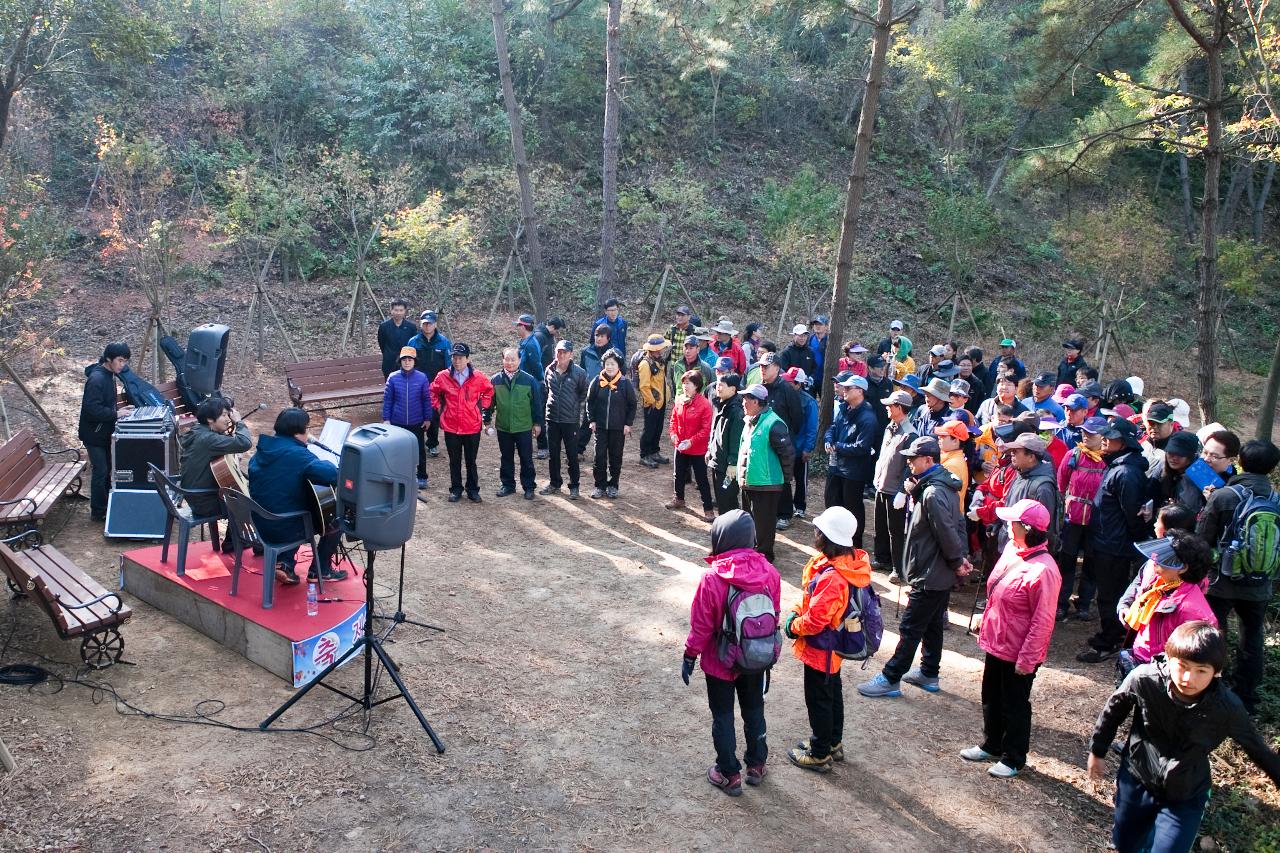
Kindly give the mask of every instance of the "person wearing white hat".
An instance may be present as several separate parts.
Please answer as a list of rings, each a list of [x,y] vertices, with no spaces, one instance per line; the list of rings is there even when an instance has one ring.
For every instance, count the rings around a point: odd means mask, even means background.
[[[806,326],[798,324],[792,330],[793,342],[777,355],[777,361],[783,371],[796,367],[804,371],[805,376],[811,379],[818,375],[818,369],[817,362],[812,349],[809,345],[809,331]],[[811,381],[801,388],[816,396]]]

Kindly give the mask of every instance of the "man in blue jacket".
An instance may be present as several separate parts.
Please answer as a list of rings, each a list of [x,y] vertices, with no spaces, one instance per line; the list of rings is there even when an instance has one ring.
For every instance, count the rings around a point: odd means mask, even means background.
[[[596,320],[593,326],[605,325],[609,327],[611,335],[612,348],[617,350],[622,356],[625,362],[627,356],[626,347],[626,336],[628,328],[627,321],[620,316],[620,304],[617,299],[610,299],[604,304],[604,316]]]
[[[793,517],[805,518],[807,509],[807,463],[812,451],[816,448],[818,419],[818,405],[816,399],[805,389],[811,380],[800,367],[791,367],[783,374],[795,389],[804,411],[803,426],[793,438],[795,448],[793,504]]]
[[[420,332],[408,341],[408,346],[414,346],[416,353],[415,368],[425,376],[429,385],[437,374],[451,366],[451,341],[437,330],[438,316],[436,312],[428,310],[420,314]],[[425,436],[427,452],[432,458],[438,456],[439,436],[439,425],[437,420],[433,419],[427,429]]]
[[[861,549],[865,524],[864,490],[874,477],[874,461],[880,424],[866,396],[869,386],[865,378],[852,373],[835,385],[836,392],[842,397],[833,420],[824,437],[824,447],[829,456],[828,473],[825,495],[826,506],[843,506],[852,512],[858,523],[853,539],[853,548]]]
[[[338,469],[333,462],[320,459],[307,448],[309,414],[300,408],[287,408],[276,417],[273,435],[264,434],[259,437],[257,450],[249,463],[248,480],[253,500],[273,515],[311,510],[314,499],[311,484],[333,486],[337,485]],[[341,532],[335,527],[331,530],[319,531],[318,560],[314,558],[307,577],[312,580],[316,575],[316,562],[321,566],[320,577],[325,581],[338,581],[347,578],[347,571],[334,568],[333,562]],[[279,522],[254,520],[259,532],[268,541],[287,541],[302,538],[302,521],[295,519]],[[290,586],[300,582],[295,570],[297,549],[281,555],[281,562],[275,567],[276,579]]]
[[[384,390],[382,413],[383,422],[402,428],[414,434],[418,445],[417,468],[417,484],[419,489],[426,489],[428,482],[425,461],[426,455],[424,441],[426,428],[432,423],[434,414],[430,398],[429,382],[423,373],[415,369],[416,351],[412,346],[406,346],[401,349],[399,360],[400,369],[388,377]]]

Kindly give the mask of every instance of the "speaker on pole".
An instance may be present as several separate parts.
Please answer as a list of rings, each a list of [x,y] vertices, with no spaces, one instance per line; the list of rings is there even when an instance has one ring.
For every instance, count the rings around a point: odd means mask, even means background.
[[[413,535],[417,494],[416,473],[418,442],[412,433],[394,426],[375,424],[354,429],[349,435],[341,453],[337,491],[339,524],[344,533],[361,540],[368,551],[389,550],[405,544]]]
[[[228,350],[230,329],[225,325],[211,323],[202,325],[192,330],[189,336],[183,364],[183,374],[192,391],[202,400],[221,388]]]

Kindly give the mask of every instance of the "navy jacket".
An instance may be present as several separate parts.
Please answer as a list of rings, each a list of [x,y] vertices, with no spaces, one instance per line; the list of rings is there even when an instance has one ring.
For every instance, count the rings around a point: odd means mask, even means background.
[[[874,478],[874,457],[878,446],[879,424],[871,405],[865,400],[858,406],[852,409],[847,403],[841,402],[831,425],[825,434],[824,443],[834,447],[829,459],[828,472],[856,482],[870,483]]]
[[[250,461],[248,472],[249,487],[253,500],[272,513],[283,514],[300,510],[311,510],[313,493],[310,483],[321,485],[337,485],[338,471],[334,463],[320,459],[294,438],[263,433],[259,438],[257,451]],[[272,542],[292,541],[302,536],[302,521],[281,522],[255,522],[262,536]]]
[[[1126,557],[1136,561],[1140,559],[1133,545],[1151,537],[1151,526],[1137,514],[1150,495],[1146,472],[1148,463],[1140,450],[1125,448],[1116,457],[1108,459],[1108,465],[1095,500],[1095,511],[1091,518],[1089,535],[1095,551],[1112,557]]]
[[[85,369],[87,379],[83,394],[78,427],[78,437],[85,446],[110,447],[117,418],[117,397],[116,376],[100,364],[95,364]]]
[[[429,384],[438,372],[447,368],[451,365],[451,341],[437,330],[434,335],[428,338],[419,332],[411,338],[407,345],[414,347],[418,354],[415,368],[426,376]]]

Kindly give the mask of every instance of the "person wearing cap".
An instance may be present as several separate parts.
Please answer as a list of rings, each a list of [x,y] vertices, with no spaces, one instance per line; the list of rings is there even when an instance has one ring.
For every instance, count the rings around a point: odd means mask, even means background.
[[[708,473],[714,493],[715,508],[722,514],[739,507],[739,489],[736,465],[739,453],[743,428],[743,411],[741,399],[738,395],[741,385],[741,377],[737,374],[730,372],[719,377],[713,389],[713,415],[706,456]]]
[[[971,394],[971,387],[967,381],[957,378],[951,380],[949,384],[948,404],[952,411],[954,417],[958,416],[963,419],[967,426],[971,417],[968,412],[968,406]]]
[[[764,385],[754,384],[739,392],[743,402],[744,423],[737,461],[737,474],[743,508],[752,515],[756,525],[757,548],[770,562],[774,562],[774,543],[777,526],[780,521],[779,508],[780,500],[790,487],[789,481],[796,456],[790,430],[785,422],[770,405],[770,392]]]
[[[1081,441],[1082,425],[1087,418],[1087,413],[1089,405],[1085,397],[1077,393],[1070,393],[1065,399],[1062,404],[1066,420],[1055,430],[1054,435],[1061,440],[1069,452]]]
[[[592,343],[584,347],[579,356],[579,364],[586,373],[589,385],[595,382],[603,367],[603,357],[611,348],[610,344],[611,332],[607,325],[601,324],[594,329]],[[589,413],[584,405],[583,416],[578,433],[578,451],[580,456],[584,455],[590,443],[592,432],[587,428],[590,418]]]
[[[669,390],[667,380],[669,341],[656,334],[648,337],[642,349],[643,354],[636,368],[638,380],[637,389],[642,409],[643,427],[640,443],[640,460],[646,467],[655,468],[662,464],[669,464],[671,460],[660,454],[661,435],[666,425],[665,419]]]
[[[968,761],[990,763],[988,774],[997,778],[1013,778],[1024,768],[1029,750],[1032,718],[1030,696],[1036,673],[1047,657],[1054,626],[1056,604],[1061,590],[1061,576],[1049,549],[1047,528],[1052,524],[1052,513],[1032,498],[996,510],[999,518],[1007,523],[1008,542],[987,581],[987,596],[977,642],[985,654],[981,691],[984,741],[961,751],[960,756]]]
[[[713,368],[720,357],[710,346],[716,337],[707,330],[703,328],[698,328],[695,335],[699,348],[698,352],[700,360],[709,367]]]
[[[1075,393],[1075,388],[1071,383],[1057,385],[1051,397],[1052,400],[1060,406],[1063,406],[1068,397]]]
[[[960,482],[941,465],[938,442],[931,436],[920,436],[899,453],[907,459],[910,475],[904,487],[909,496],[910,507],[904,554],[904,571],[911,593],[899,625],[899,641],[893,655],[878,675],[858,686],[859,694],[871,698],[901,696],[900,682],[905,681],[928,692],[940,690],[939,674],[950,595],[958,580],[968,575],[972,568],[967,556],[967,540],[964,519],[959,502]],[[911,669],[917,650],[922,648],[921,665]]]
[[[440,372],[450,367],[452,343],[438,330],[438,313],[427,309],[420,314],[419,331],[406,345],[414,347],[416,354],[415,368],[426,376],[429,384]],[[427,454],[433,458],[438,456],[439,436],[439,418],[432,420],[425,433]]]
[[[1142,513],[1150,495],[1146,472],[1147,467],[1138,438],[1138,430],[1132,423],[1116,417],[1101,433],[1107,466],[1091,518],[1089,532],[1090,550],[1086,553],[1096,585],[1101,624],[1100,630],[1088,640],[1089,648],[1077,655],[1077,661],[1095,663],[1113,658],[1119,651],[1125,636],[1125,629],[1116,612],[1116,606],[1139,566],[1134,544],[1150,538],[1150,525]]]
[[[808,328],[801,324],[796,324],[792,331],[792,343],[785,348],[778,356],[778,362],[782,370],[787,370],[793,367],[799,367],[807,378],[820,380],[818,364],[813,351],[808,344],[809,336]],[[811,381],[802,391],[816,395],[816,391]]]
[[[866,398],[869,385],[865,377],[850,374],[834,388],[840,400],[834,417],[824,436],[824,447],[829,455],[825,499],[827,507],[843,507],[851,513],[857,523],[853,539],[855,547],[862,548],[865,525],[864,494],[867,486],[874,481],[876,441],[879,425],[871,404]]]
[[[1025,378],[1027,374],[1026,366],[1017,356],[1017,345],[1015,339],[1005,338],[1000,341],[1000,355],[992,360],[988,368],[988,386],[994,386],[995,382],[999,377],[1001,368],[1004,367],[1014,379],[1015,384]]]
[[[708,395],[711,391],[715,378],[715,368],[702,361],[699,355],[699,346],[696,336],[687,336],[680,347],[673,347],[673,358],[670,367],[670,371],[673,388],[677,389],[681,388],[682,379],[686,372],[699,373],[702,377],[701,386]]]
[[[668,330],[665,338],[671,342],[674,354],[682,352],[687,338],[693,337],[696,346],[696,334],[690,324],[691,310],[687,305],[680,305],[675,309],[674,322]]]
[[[741,346],[735,339],[736,331],[731,321],[726,318],[722,318],[711,331],[716,338],[710,342],[710,349],[717,356],[728,356],[733,359],[735,372],[746,374],[748,366],[745,354]]]
[[[719,655],[728,604],[731,596],[763,594],[772,600],[774,614],[780,613],[780,577],[776,568],[753,548],[756,540],[755,525],[750,515],[737,509],[727,511],[713,521],[710,532],[711,550],[705,561],[710,565],[701,577],[690,608],[690,630],[684,645],[681,676],[687,686],[699,660],[706,680],[708,702],[712,717],[712,739],[717,761],[707,771],[708,782],[731,796],[741,796],[744,764],[747,785],[759,786],[765,778],[767,755],[765,708],[765,673],[739,673]],[[734,714],[735,696],[742,715],[746,747],[742,762],[737,757]]]
[[[886,361],[892,362],[898,355],[901,340],[906,336],[901,335],[905,327],[901,320],[892,320],[887,327],[887,336],[877,343],[876,353],[886,357]]]
[[[476,503],[481,502],[476,462],[483,425],[482,412],[492,405],[494,390],[490,378],[470,365],[471,349],[466,343],[454,343],[451,352],[451,367],[438,373],[430,384],[432,408],[437,412],[440,429],[444,432],[450,472],[450,502],[459,502],[465,489],[462,472],[464,463],[466,467],[465,491],[469,500]]]
[[[949,404],[950,386],[946,380],[936,377],[921,386],[922,403],[916,410],[912,418],[917,433],[922,436],[931,436],[935,434],[935,429],[951,416],[952,412]]]
[[[1081,355],[1084,346],[1082,340],[1075,338],[1070,338],[1062,342],[1063,356],[1056,370],[1056,378],[1057,384],[1075,385],[1078,372],[1082,370],[1087,370],[1089,366]]]
[[[805,375],[800,367],[790,367],[783,375],[796,392],[796,397],[803,409],[803,420],[801,429],[793,434],[796,456],[793,473],[792,515],[796,518],[805,518],[807,510],[807,477],[809,457],[816,447],[819,415],[817,400],[804,390],[815,380]]]
[[[811,333],[808,344],[813,351],[817,369],[811,375],[815,377],[815,389],[820,384],[824,369],[829,327],[829,318],[825,315],[817,315],[809,322],[809,329]]]
[[[1050,552],[1056,552],[1058,541],[1058,527],[1061,516],[1061,504],[1057,483],[1057,472],[1048,452],[1048,445],[1042,437],[1033,432],[1024,432],[1006,445],[1012,467],[1016,472],[1004,500],[1005,506],[1011,506],[1027,498],[1037,501],[1050,512],[1051,523],[1047,528]],[[1002,527],[998,530],[997,547],[1002,553],[1007,543],[1008,528]]]
[[[698,371],[686,371],[681,382],[681,392],[673,405],[669,425],[671,442],[675,452],[674,481],[674,499],[665,505],[667,510],[680,510],[686,507],[684,496],[686,483],[691,479],[696,483],[702,503],[703,517],[710,522],[715,516],[713,498],[707,472],[706,457],[710,436],[713,416],[711,404],[702,392],[703,376]]]
[[[382,358],[381,368],[385,379],[397,368],[401,351],[417,333],[413,324],[406,321],[408,302],[402,298],[394,298],[390,304],[389,317],[379,324],[377,332],[377,341]]]
[[[874,519],[875,525],[874,566],[879,570],[891,572],[899,582],[906,582],[903,567],[906,527],[906,507],[907,497],[903,489],[908,470],[905,457],[902,453],[918,436],[909,417],[915,403],[907,391],[897,390],[890,393],[883,401],[888,423],[882,432],[872,480],[875,491]]]
[[[519,369],[524,372],[536,378],[543,376],[542,348],[538,337],[534,335],[535,319],[531,314],[523,314],[513,324],[519,339]]]
[[[755,347],[755,361],[749,364],[749,368],[743,379],[743,387],[748,387],[753,384],[762,384],[763,364],[770,357],[776,359],[778,351],[777,344],[771,341],[762,341]]]
[[[555,346],[553,363],[545,369],[542,383],[545,394],[545,417],[547,441],[550,457],[548,465],[549,483],[539,492],[544,495],[558,494],[563,484],[561,472],[561,455],[563,451],[568,470],[569,500],[575,500],[579,498],[580,468],[578,433],[583,413],[589,384],[585,370],[573,363],[573,343],[567,340],[560,340]]]
[[[791,435],[793,450],[799,438],[805,430],[806,412],[803,398],[808,395],[786,379],[780,367],[778,357],[770,353],[764,353],[761,362],[761,383],[768,391],[770,407],[783,421]],[[795,503],[793,471],[789,469],[786,484],[779,497],[777,528],[781,530],[788,529],[794,516]],[[797,450],[795,457],[801,456]]]
[[[1018,414],[1005,424],[987,426],[987,435],[995,445],[996,455],[995,460],[984,465],[985,478],[978,486],[971,500],[967,517],[983,525],[979,531],[984,577],[994,566],[1000,554],[1002,524],[994,512],[1000,507],[1009,505],[1008,494],[1018,474],[1018,469],[1014,467],[1008,445],[1024,434],[1035,435],[1039,421],[1038,415],[1023,410],[1017,405]]]
[[[1167,444],[1171,437],[1181,431],[1182,427],[1174,418],[1173,408],[1168,402],[1158,399],[1147,400],[1143,406],[1139,425],[1143,430],[1140,437],[1149,466],[1149,473],[1153,473],[1156,465],[1163,458]]]
[[[86,381],[82,396],[78,425],[78,437],[85,447],[89,458],[91,469],[90,509],[92,520],[100,522],[105,521],[108,505],[108,495],[111,485],[111,456],[112,440],[118,415],[116,379],[127,367],[132,354],[128,345],[122,342],[113,342],[106,346],[98,362],[85,369]]]
[[[1146,561],[1118,603],[1118,615],[1130,631],[1128,647],[1120,653],[1117,667],[1122,679],[1131,670],[1163,653],[1166,642],[1175,629],[1186,622],[1203,621],[1221,627],[1201,587],[1214,565],[1213,548],[1199,536],[1186,530],[1172,529],[1165,536],[1134,546]]]
[[[1029,411],[1037,411],[1052,417],[1060,422],[1065,420],[1065,414],[1059,404],[1052,399],[1055,390],[1053,373],[1043,372],[1034,377],[1030,396],[1022,400],[1023,406]]]
[[[875,446],[879,447],[881,438],[888,423],[888,418],[884,402],[897,388],[888,373],[888,365],[884,358],[878,355],[870,355],[866,363],[868,388],[866,394],[876,416],[878,425],[875,442]]]
[[[627,357],[626,344],[626,339],[628,328],[627,322],[620,314],[621,304],[618,300],[611,298],[604,303],[604,314],[593,323],[593,327],[604,325],[610,327],[612,348],[618,351],[625,361]]]
[[[970,476],[969,471],[969,463],[963,448],[963,443],[971,437],[964,421],[954,419],[943,422],[935,432],[940,451],[940,462],[961,484],[959,495],[961,509],[967,508],[967,499]]]
[[[1072,615],[1072,595],[1075,590],[1078,563],[1083,558],[1078,592],[1074,600],[1074,618],[1080,621],[1091,621],[1091,607],[1096,590],[1092,564],[1088,559],[1090,523],[1097,494],[1100,488],[1107,465],[1103,457],[1104,441],[1100,434],[1108,427],[1107,419],[1100,417],[1090,417],[1081,424],[1081,439],[1060,463],[1057,470],[1058,487],[1063,499],[1062,526],[1056,558],[1063,580],[1062,592],[1059,600],[1057,617],[1061,622]]]
[[[1168,438],[1161,456],[1151,465],[1148,475],[1155,510],[1169,503],[1179,503],[1188,509],[1197,516],[1207,500],[1201,490],[1186,474],[1187,468],[1199,457],[1200,443],[1195,434],[1189,431],[1177,431]]]
[[[798,767],[820,773],[830,772],[834,761],[845,761],[843,740],[844,710],[840,655],[818,648],[818,638],[835,631],[844,623],[852,588],[867,589],[871,584],[871,569],[866,553],[854,544],[861,527],[852,513],[842,506],[830,506],[814,519],[813,547],[817,552],[804,566],[801,579],[802,598],[787,615],[784,622],[784,634],[793,640],[793,656],[803,664],[803,684],[811,735],[788,752],[788,759]]]
[[[930,348],[928,352],[928,359],[926,364],[919,368],[916,372],[917,377],[921,380],[921,386],[926,385],[933,377],[940,363],[944,360],[946,350],[943,345],[937,344]]]
[[[1086,417],[1100,416],[1100,411],[1102,407],[1102,401],[1105,395],[1105,390],[1098,381],[1094,380],[1077,386],[1077,393],[1084,397],[1089,406],[1086,412]]]
[[[839,361],[838,366],[840,372],[848,372],[865,377],[867,373],[867,348],[853,340],[845,342],[842,350],[843,354]]]
[[[410,432],[414,435],[417,443],[417,455],[416,472],[418,489],[424,489],[427,485],[425,431],[434,417],[428,379],[423,373],[415,369],[417,352],[414,347],[406,345],[401,350],[399,360],[400,369],[388,376],[385,384],[382,408],[382,421]]]
[[[985,381],[974,369],[974,362],[967,352],[962,352],[955,362],[958,370],[957,379],[966,382],[969,388],[969,395],[963,407],[976,417],[980,406],[988,395],[988,390],[985,385]]]
[[[494,389],[492,405],[484,412],[484,425],[496,424],[496,435],[500,453],[500,487],[495,496],[501,498],[516,492],[515,473],[515,457],[518,452],[520,465],[520,483],[525,499],[532,500],[536,486],[533,443],[533,436],[542,431],[544,421],[543,384],[519,368],[519,351],[512,346],[502,351],[503,368],[489,378]],[[487,430],[492,436],[495,430],[491,427]]]
[[[624,359],[618,351],[610,349],[604,356],[601,373],[589,386],[586,399],[588,428],[595,437],[595,450],[593,470],[594,488],[591,497],[595,499],[619,497],[619,479],[626,437],[630,435],[637,408],[637,394],[631,381],[623,372]]]

